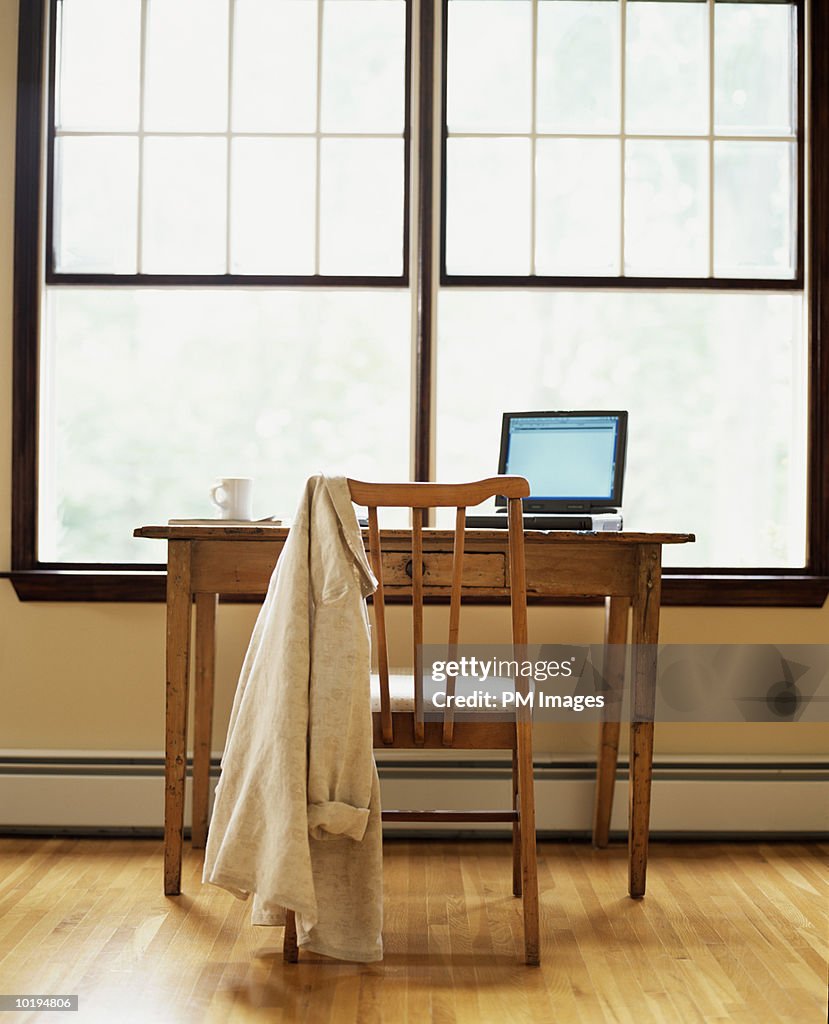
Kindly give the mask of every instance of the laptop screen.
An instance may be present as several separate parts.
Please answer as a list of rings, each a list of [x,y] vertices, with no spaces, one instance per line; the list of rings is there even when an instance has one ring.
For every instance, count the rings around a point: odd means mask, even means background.
[[[503,418],[499,472],[524,476],[530,482],[531,494],[524,502],[525,511],[580,512],[602,508],[615,509],[621,505],[626,446],[627,413],[623,411],[575,411],[571,412],[539,412],[505,413]],[[502,498],[496,504],[506,504]]]

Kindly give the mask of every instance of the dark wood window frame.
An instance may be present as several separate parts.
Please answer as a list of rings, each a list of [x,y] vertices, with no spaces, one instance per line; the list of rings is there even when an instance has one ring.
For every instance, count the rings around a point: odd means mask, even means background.
[[[106,564],[58,565],[37,560],[37,510],[39,309],[44,270],[40,239],[43,134],[46,4],[20,2],[16,161],[13,316],[13,427],[11,571],[1,574],[10,579],[21,600],[146,602],[164,600],[165,574],[162,567]],[[809,246],[808,298],[812,327],[810,339],[807,566],[802,570],[686,569],[666,572],[663,593],[666,604],[698,605],[821,606],[829,592],[829,250],[829,63],[820,58],[829,51],[829,12],[824,5],[812,5],[807,66],[809,78],[808,104],[803,106],[811,142],[805,167],[809,200],[803,223]],[[421,241],[418,253],[415,404],[415,477],[429,478],[433,390],[432,369],[432,280],[440,255],[431,230],[434,182],[432,164],[433,66],[436,13],[442,0],[425,0],[420,7],[420,64],[418,190],[413,202]],[[279,284],[376,285],[378,280],[282,279]],[[656,287],[653,280],[616,279],[624,287]],[[179,279],[175,283],[216,285],[216,278]],[[690,285],[705,291],[711,283],[696,278]],[[578,279],[568,279],[557,286],[578,287]],[[249,281],[244,283],[276,284],[276,280]]]

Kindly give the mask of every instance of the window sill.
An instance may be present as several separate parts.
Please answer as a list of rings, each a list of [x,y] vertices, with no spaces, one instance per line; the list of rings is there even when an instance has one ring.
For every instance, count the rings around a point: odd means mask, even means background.
[[[829,576],[799,575],[762,575],[704,574],[687,575],[667,571],[663,578],[663,606],[713,606],[822,607],[829,591]],[[0,573],[0,578],[9,579],[20,601],[110,602],[137,603],[164,602],[166,589],[166,574],[163,570],[109,571],[98,569],[42,569],[38,570],[16,570]],[[601,599],[562,600],[530,598],[530,604],[598,604]],[[260,597],[234,596],[231,603],[259,603]],[[427,598],[428,603],[442,603],[444,598]],[[488,597],[483,603],[498,603]]]

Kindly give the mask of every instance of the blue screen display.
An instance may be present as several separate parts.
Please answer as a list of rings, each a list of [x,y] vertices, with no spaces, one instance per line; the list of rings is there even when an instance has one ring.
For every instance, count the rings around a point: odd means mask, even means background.
[[[619,420],[617,416],[554,417],[544,416],[510,419],[505,473],[525,476],[529,480],[532,499],[612,499],[618,446]]]

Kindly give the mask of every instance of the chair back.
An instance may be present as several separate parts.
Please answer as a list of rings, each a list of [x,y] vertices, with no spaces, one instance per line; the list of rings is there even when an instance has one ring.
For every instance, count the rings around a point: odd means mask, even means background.
[[[348,479],[352,501],[368,508],[369,538],[369,560],[379,585],[373,597],[380,690],[380,714],[383,743],[393,744],[394,735],[390,693],[381,543],[377,509],[383,507],[408,507],[412,509],[411,547],[412,643],[414,674],[414,735],[416,743],[424,743],[423,687],[421,657],[423,638],[423,518],[426,509],[452,507],[456,509],[453,543],[448,638],[448,660],[454,660],[453,653],[458,644],[464,560],[466,509],[497,495],[505,496],[508,504],[509,556],[509,586],[512,622],[512,641],[515,646],[527,644],[526,594],[522,499],[530,495],[529,483],[523,477],[502,475],[468,483],[448,484],[425,482],[399,483],[371,483]],[[443,716],[443,744],[451,746],[454,732],[454,716],[448,707]],[[454,694],[455,678],[448,677],[446,694]]]

